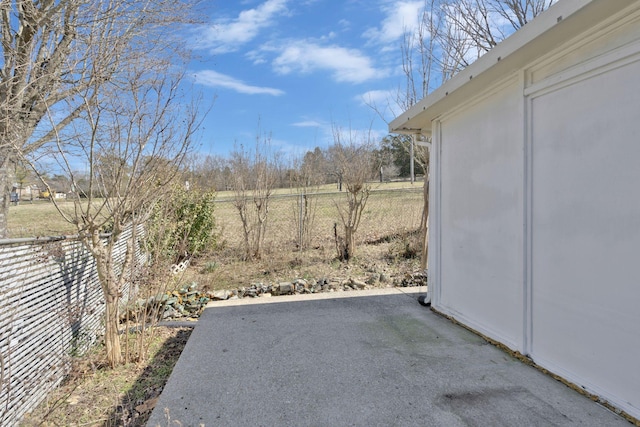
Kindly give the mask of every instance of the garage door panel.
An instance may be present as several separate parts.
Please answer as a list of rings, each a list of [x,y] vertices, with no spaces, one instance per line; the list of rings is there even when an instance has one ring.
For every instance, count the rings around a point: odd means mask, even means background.
[[[640,241],[640,113],[640,90],[623,86],[620,82],[638,81],[640,62],[635,62],[535,98],[532,102],[532,180],[532,353],[533,357],[569,370],[572,376],[603,387],[640,408],[640,371],[636,368],[640,355],[640,309],[640,287],[637,270],[640,260],[640,250],[635,243]]]

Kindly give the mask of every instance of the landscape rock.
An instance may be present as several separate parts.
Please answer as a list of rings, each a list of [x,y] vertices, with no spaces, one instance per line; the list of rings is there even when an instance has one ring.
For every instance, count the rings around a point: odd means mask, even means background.
[[[428,276],[426,271],[422,272],[406,273],[400,284],[402,287],[425,286],[427,286],[428,280]]]
[[[217,291],[213,292],[213,298],[211,299],[218,300],[225,300],[229,299],[232,294],[231,293],[229,290],[223,290],[221,291]]]
[[[294,292],[294,287],[293,283],[289,282],[283,282],[278,285],[280,295],[286,295],[293,294]]]
[[[381,275],[378,273],[373,273],[367,278],[366,283],[369,285],[373,285],[377,284],[380,280]]]
[[[362,290],[366,288],[367,288],[367,284],[363,281],[355,279],[350,279],[350,284],[353,290]]]
[[[303,288],[307,288],[309,287],[309,283],[307,280],[303,279],[297,279],[292,282],[297,286],[302,286]]]
[[[209,301],[216,301],[235,300],[243,298],[256,298],[263,297],[267,298],[280,295],[307,294],[322,292],[354,291],[368,289],[379,284],[384,284],[388,287],[393,286],[405,287],[420,286],[426,286],[428,276],[426,271],[408,273],[403,276],[390,278],[387,273],[373,271],[364,279],[349,277],[323,277],[316,280],[298,278],[288,282],[281,282],[274,284],[258,282],[237,289],[202,292],[197,289],[197,284],[193,283],[173,291],[155,295],[147,299],[138,299],[128,311],[134,310],[139,313],[145,310],[149,313],[155,311],[150,309],[160,308],[159,315],[164,320],[184,318],[197,318]]]
[[[163,320],[171,318],[177,317],[178,313],[173,307],[166,307],[162,315],[162,318]]]

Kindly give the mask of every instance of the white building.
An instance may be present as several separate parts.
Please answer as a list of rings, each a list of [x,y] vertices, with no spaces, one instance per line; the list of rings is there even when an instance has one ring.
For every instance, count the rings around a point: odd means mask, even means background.
[[[640,0],[562,0],[392,122],[391,132],[426,135],[432,137],[431,164],[429,266],[433,308],[531,358],[537,364],[602,398],[633,416],[640,419]]]

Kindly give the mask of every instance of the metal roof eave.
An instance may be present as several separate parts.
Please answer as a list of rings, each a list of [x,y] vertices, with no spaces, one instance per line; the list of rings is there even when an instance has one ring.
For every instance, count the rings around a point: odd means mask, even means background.
[[[433,120],[470,98],[498,80],[507,76],[523,68],[529,63],[626,7],[637,0],[561,0],[485,54],[405,112],[393,120],[389,125],[389,133],[414,134],[419,133],[430,134]]]

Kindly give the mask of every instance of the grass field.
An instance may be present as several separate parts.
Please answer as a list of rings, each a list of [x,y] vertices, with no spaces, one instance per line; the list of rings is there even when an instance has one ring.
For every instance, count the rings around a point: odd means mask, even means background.
[[[362,274],[374,264],[386,264],[389,258],[404,257],[419,245],[413,234],[413,242],[407,239],[419,227],[422,213],[422,183],[393,182],[380,184],[374,182],[356,237],[358,259],[352,261],[345,267],[335,262],[334,224],[341,230],[341,221],[336,205],[344,202],[345,193],[336,191],[335,184],[322,187],[309,197],[312,214],[310,218],[310,245],[302,252],[299,247],[299,197],[293,190],[281,189],[276,191],[270,203],[267,229],[262,259],[245,262],[241,260],[243,252],[243,232],[238,213],[232,202],[233,192],[219,192],[216,197],[215,216],[218,244],[204,256],[194,261],[184,281],[196,281],[203,289],[219,289],[232,288],[258,281],[292,280],[291,276],[311,278],[336,274],[336,269],[349,268],[351,275]],[[24,202],[17,206],[11,206],[9,212],[9,224],[10,238],[74,234],[74,227],[63,220],[51,202],[37,201],[33,203]],[[73,209],[72,202],[62,202],[63,209]],[[412,269],[414,265],[408,265],[399,269]]]
[[[420,188],[414,189],[386,189],[372,190],[362,217],[357,237],[359,243],[376,240],[388,235],[399,234],[419,227],[422,213],[422,193]],[[270,202],[267,235],[265,241],[265,250],[273,252],[294,248],[297,243],[299,234],[299,219],[300,209],[297,195],[273,195]],[[344,202],[345,193],[334,192],[330,193],[319,193],[310,195],[312,211],[310,224],[311,228],[311,247],[333,245],[333,227],[336,222],[341,227],[341,220],[336,206]],[[230,199],[218,199],[216,206],[216,219],[223,240],[228,244],[234,246],[240,245],[242,241],[242,226],[236,209]]]
[[[379,190],[414,189],[418,188],[422,188],[423,180],[419,180],[412,184],[410,181],[392,181],[380,183],[378,182],[371,182],[370,184],[372,191]],[[337,184],[334,183],[322,185],[314,189],[315,192],[320,193],[332,193],[338,191]],[[233,199],[234,195],[234,191],[220,191],[216,193],[216,199],[220,201]],[[296,190],[288,188],[280,188],[273,191],[273,196],[296,194]]]
[[[75,226],[65,221],[55,207],[50,201],[42,200],[38,200],[31,203],[22,201],[18,206],[11,205],[9,209],[8,223],[9,233],[9,237],[13,238],[24,237],[34,237],[58,235],[66,235],[75,233]],[[62,202],[65,209],[72,209],[73,205],[71,202]]]
[[[360,237],[360,241],[373,239],[382,234],[387,234],[419,226],[422,205],[421,182],[412,183],[406,182],[373,183],[371,196],[363,216]],[[38,200],[33,202],[21,202],[18,206],[10,205],[8,218],[9,238],[67,235],[75,233],[75,227],[63,219],[52,202],[44,200]],[[299,213],[295,191],[290,189],[278,189],[274,191],[270,210],[267,243],[270,248],[278,248],[294,242],[298,235],[297,228],[297,218]],[[328,184],[317,189],[312,196],[316,198],[315,213],[312,223],[312,233],[318,244],[324,244],[332,238],[333,224],[340,221],[336,207],[345,194],[338,192],[335,184]],[[242,236],[238,214],[232,204],[234,194],[230,190],[216,193],[216,219],[222,239],[230,244],[240,244]],[[73,206],[72,202],[62,202],[60,206],[71,211]]]
[[[373,271],[384,270],[393,275],[400,275],[417,268],[419,263],[417,257],[408,260],[406,256],[418,251],[419,241],[415,232],[420,226],[423,204],[421,182],[413,185],[389,186],[383,185],[373,189],[366,206],[356,237],[357,247],[356,258],[347,264],[337,262],[334,235],[334,224],[338,223],[338,233],[342,232],[341,223],[336,204],[344,202],[345,193],[336,192],[334,187],[327,188],[310,197],[312,207],[310,241],[309,246],[301,252],[298,246],[299,234],[299,195],[284,192],[274,195],[270,202],[268,223],[262,259],[249,262],[241,262],[243,234],[241,222],[230,193],[217,198],[215,213],[219,244],[218,249],[207,258],[196,260],[186,277],[187,281],[197,282],[204,289],[226,289],[249,285],[250,283],[287,281],[296,278],[317,279],[321,277],[363,277]]]

